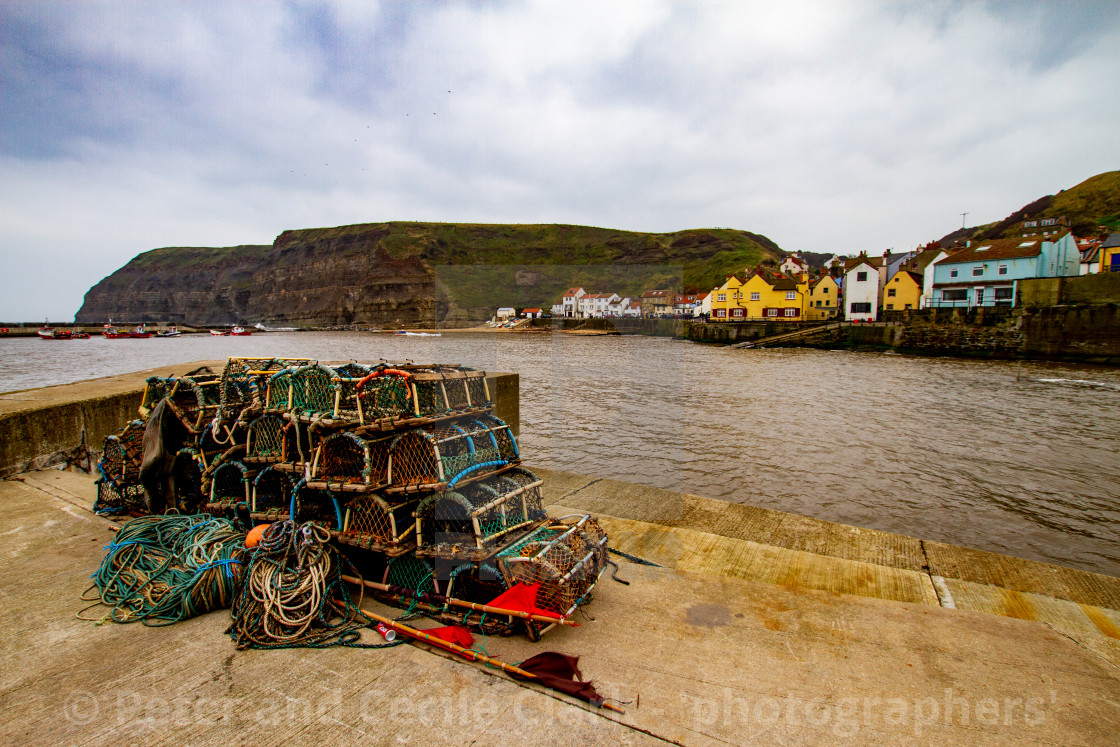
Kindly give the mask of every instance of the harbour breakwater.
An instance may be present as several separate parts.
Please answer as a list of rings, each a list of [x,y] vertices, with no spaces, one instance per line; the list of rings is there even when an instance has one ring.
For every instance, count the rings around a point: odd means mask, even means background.
[[[878,349],[925,355],[993,358],[998,359],[1046,359],[1120,365],[1120,303],[1013,308],[931,309],[887,313],[881,323],[779,322],[712,323],[679,319],[587,319],[535,320],[535,328],[551,326],[562,331],[594,331],[625,335],[640,334],[722,344],[753,342],[774,347],[806,347],[826,349]],[[766,343],[768,339],[795,332],[805,333],[795,337]]]

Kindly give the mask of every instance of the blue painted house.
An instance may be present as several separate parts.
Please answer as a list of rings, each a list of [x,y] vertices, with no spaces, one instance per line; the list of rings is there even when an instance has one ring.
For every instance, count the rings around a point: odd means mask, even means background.
[[[1022,236],[1016,238],[973,241],[965,248],[939,261],[926,271],[934,273],[930,307],[1014,306],[1017,298],[1018,281],[1031,278],[1077,276],[1080,271],[1080,252],[1072,234],[1067,231],[1063,234]]]

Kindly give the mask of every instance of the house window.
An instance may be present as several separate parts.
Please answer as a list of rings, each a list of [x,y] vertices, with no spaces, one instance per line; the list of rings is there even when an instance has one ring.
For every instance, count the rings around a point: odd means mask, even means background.
[[[979,304],[983,302],[985,292],[984,288],[976,288],[975,293],[976,303]]]
[[[787,291],[786,296],[786,300],[796,300],[796,291]]]
[[[998,268],[998,274],[1001,275],[1006,275],[1008,272],[1008,266],[1006,265],[999,265]]]
[[[996,288],[994,297],[998,300],[1004,300],[1013,298],[1013,288]]]
[[[896,289],[892,288],[888,289],[887,293],[888,297],[895,297],[896,295]]]
[[[976,277],[983,275],[984,269],[982,266],[972,268],[972,276]]]
[[[857,272],[857,276],[856,278],[858,282],[862,282],[867,280],[867,272]]]
[[[821,300],[817,300],[816,305],[818,308],[822,307],[823,302]]]
[[[886,304],[886,309],[888,310],[892,310],[894,309],[894,305],[893,303],[890,303]]]
[[[778,308],[767,308],[765,311],[765,316],[770,317],[776,317],[778,314]]]
[[[740,308],[736,308],[732,310],[732,317],[743,317],[744,313],[744,310]]]
[[[959,301],[967,299],[967,291],[964,289],[945,289],[942,293],[943,300]]]
[[[829,288],[828,287],[824,287],[822,290],[822,292],[826,294],[829,292]]]
[[[795,317],[799,315],[799,310],[795,308],[785,308],[784,311],[786,317]]]
[[[955,278],[958,277],[958,270],[956,269],[951,269],[949,274],[951,278]]]
[[[725,293],[722,293],[718,294],[718,301],[721,302],[725,302],[726,300],[726,295]]]
[[[910,309],[912,308],[912,304],[905,304],[904,308],[906,309]]]
[[[760,299],[760,292],[751,292],[750,299],[752,301],[759,301]]]
[[[726,315],[726,309],[716,309],[715,312],[715,316],[721,318],[725,317]]]

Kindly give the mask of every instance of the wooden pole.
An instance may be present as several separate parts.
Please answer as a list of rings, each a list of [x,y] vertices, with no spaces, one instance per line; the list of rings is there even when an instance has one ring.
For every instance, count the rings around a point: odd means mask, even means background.
[[[553,623],[575,627],[579,626],[579,623],[560,617],[537,615],[519,610],[513,610],[495,607],[452,598],[446,598],[446,602],[450,605],[491,614],[506,615],[539,622]],[[353,584],[363,585],[369,588],[389,593],[398,593],[388,585],[360,579],[352,576],[342,575],[343,580]]]

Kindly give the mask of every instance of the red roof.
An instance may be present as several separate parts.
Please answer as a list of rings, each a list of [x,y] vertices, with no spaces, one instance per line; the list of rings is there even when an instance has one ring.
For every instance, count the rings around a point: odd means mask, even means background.
[[[525,308],[524,310],[523,308],[523,313],[535,313],[543,311],[539,308]]]
[[[1061,235],[1049,236],[1034,235],[1023,237],[977,241],[973,241],[971,246],[957,252],[942,260],[942,264],[948,264],[964,262],[1031,257],[1037,257],[1041,252],[1043,243],[1049,242],[1054,243],[1069,234],[1067,232]]]
[[[577,287],[569,289],[565,294],[565,297],[572,297],[576,295],[578,291],[582,290],[582,288]]]

